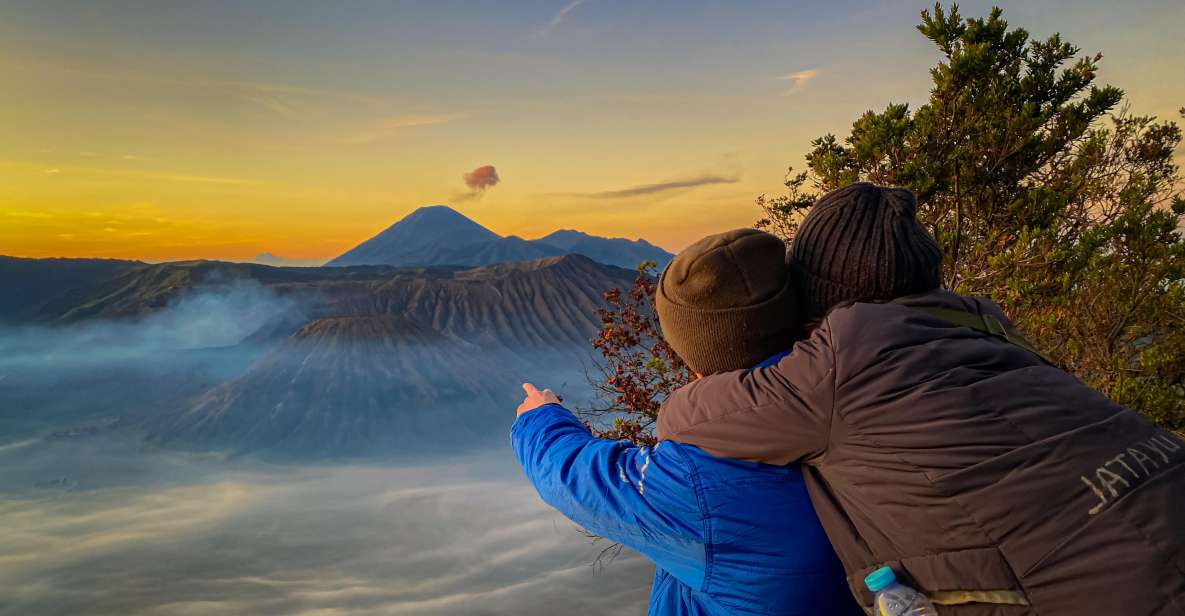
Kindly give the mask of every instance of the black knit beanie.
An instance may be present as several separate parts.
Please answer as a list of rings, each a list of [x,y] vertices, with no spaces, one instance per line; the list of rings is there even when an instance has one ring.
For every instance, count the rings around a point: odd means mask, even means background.
[[[658,281],[655,304],[663,337],[681,359],[695,372],[706,374],[748,368],[790,347],[801,329],[793,296],[792,278],[787,268],[785,243],[777,237],[754,229],[739,229],[703,238],[678,254],[664,270]]]
[[[818,200],[800,225],[790,251],[790,262],[799,286],[808,319],[817,318],[837,304],[852,301],[885,301],[938,288],[941,278],[942,251],[933,237],[916,217],[916,199],[910,190],[860,182],[828,193]]]

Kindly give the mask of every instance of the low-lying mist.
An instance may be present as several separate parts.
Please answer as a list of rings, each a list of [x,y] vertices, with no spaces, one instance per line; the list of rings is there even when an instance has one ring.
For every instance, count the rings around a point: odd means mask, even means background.
[[[604,544],[595,544],[539,500],[514,463],[507,437],[521,380],[534,380],[580,400],[584,383],[577,353],[566,368],[563,348],[532,364],[510,349],[479,347],[425,330],[411,339],[398,321],[393,336],[359,345],[347,322],[299,336],[309,305],[254,283],[232,283],[188,292],[153,312],[132,318],[0,328],[0,558],[0,615],[545,614],[561,613],[634,614],[643,611],[652,567],[628,553],[600,571],[591,566]],[[322,451],[349,452],[376,443],[391,450],[357,463],[316,455]],[[152,425],[186,429],[175,439],[151,438]],[[262,454],[270,443],[285,452],[283,465]],[[226,443],[251,446],[245,455],[225,455]],[[193,426],[178,418],[190,412],[211,412]],[[194,435],[211,440],[211,447],[189,447]],[[384,438],[394,430],[406,430],[408,439]]]
[[[0,587],[0,614],[161,614],[415,614],[640,614],[653,570],[641,558],[627,554],[600,570],[590,566],[603,544],[591,544],[576,528],[542,503],[518,473],[509,453],[501,450],[460,455],[448,463],[425,466],[272,466],[226,463],[196,456],[158,451],[121,456],[113,451],[70,451],[65,443],[42,443],[0,451],[6,478],[36,474],[46,459],[56,459],[59,473],[98,462],[108,472],[137,475],[137,483],[82,491],[50,482],[35,490],[0,485]]]
[[[0,325],[0,369],[35,366],[48,370],[142,359],[164,351],[179,351],[234,346],[301,307],[301,301],[291,296],[282,296],[252,280],[239,280],[188,291],[155,311],[126,318],[85,320],[53,325]]]
[[[283,297],[252,281],[237,281],[187,292],[155,311],[133,317],[114,319],[90,319],[58,324],[0,325],[0,447],[7,441],[52,431],[93,428],[95,422],[110,424],[174,409],[182,401],[221,381],[233,377],[258,357],[265,348],[252,339],[272,324],[284,322],[303,308],[295,298]]]

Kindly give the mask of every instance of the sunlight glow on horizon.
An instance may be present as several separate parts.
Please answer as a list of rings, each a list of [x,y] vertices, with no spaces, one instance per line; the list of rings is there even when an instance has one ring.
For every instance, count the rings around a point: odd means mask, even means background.
[[[861,112],[895,102],[923,102],[937,53],[912,27],[928,2],[712,4],[641,5],[603,0],[532,0],[493,10],[446,3],[370,6],[287,5],[281,13],[256,5],[162,3],[149,12],[129,1],[84,7],[52,2],[12,5],[0,27],[0,124],[10,129],[0,144],[0,254],[29,257],[106,257],[156,261],[194,259],[250,260],[262,252],[300,261],[329,260],[423,205],[449,204],[497,233],[535,238],[561,228],[650,241],[674,252],[707,233],[752,224],[761,214],[752,201],[759,194],[778,194],[787,166],[801,167],[810,139],[828,132],[843,133]],[[1058,31],[1086,52],[1105,52],[1100,81],[1124,88],[1135,113],[1171,118],[1185,102],[1185,83],[1163,77],[1181,66],[1178,32],[1185,24],[1185,8],[1158,0],[1137,11],[1092,0],[1089,8],[1063,0],[1034,6],[1004,3],[1005,18],[1041,38]],[[461,175],[490,163],[503,181],[476,196],[469,195]],[[991,3],[960,3],[964,15],[982,15]]]

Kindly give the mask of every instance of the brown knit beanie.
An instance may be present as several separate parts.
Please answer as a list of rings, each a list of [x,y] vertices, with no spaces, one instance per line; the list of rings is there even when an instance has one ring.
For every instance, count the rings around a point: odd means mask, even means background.
[[[660,276],[656,296],[657,313],[664,338],[680,358],[695,372],[705,374],[748,368],[791,346],[800,329],[792,294],[792,280],[786,264],[785,244],[776,236],[752,229],[738,229],[703,238],[677,255]]]
[[[808,319],[818,318],[837,304],[850,301],[885,301],[934,289],[940,286],[943,252],[933,237],[916,217],[916,200],[912,191],[860,182],[828,193],[818,200],[800,225],[790,251],[790,259]]]

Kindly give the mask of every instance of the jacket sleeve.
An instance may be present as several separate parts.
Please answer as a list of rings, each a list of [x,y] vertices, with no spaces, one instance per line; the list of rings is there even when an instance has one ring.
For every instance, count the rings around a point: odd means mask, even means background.
[[[717,456],[781,465],[809,461],[822,455],[828,444],[835,393],[835,356],[827,320],[808,339],[797,343],[789,354],[776,364],[768,367],[709,375],[672,392],[664,402],[658,417],[657,432],[660,439],[677,441],[699,447]]]
[[[516,419],[511,432],[513,449],[526,474],[544,501],[590,533],[621,543],[641,553],[693,589],[703,587],[706,568],[704,517],[699,503],[695,467],[672,443],[666,448],[638,448],[628,443],[595,438],[576,417],[560,405],[550,404],[525,413]]]

